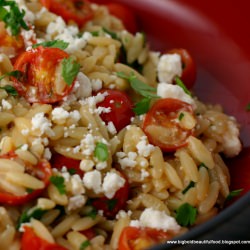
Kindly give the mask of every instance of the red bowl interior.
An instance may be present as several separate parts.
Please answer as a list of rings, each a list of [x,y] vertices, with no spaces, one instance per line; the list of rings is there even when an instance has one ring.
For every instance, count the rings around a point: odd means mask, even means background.
[[[243,150],[241,154],[234,159],[225,159],[228,165],[232,176],[231,186],[231,190],[243,188],[242,195],[250,190],[250,112],[245,109],[250,100],[250,41],[249,28],[250,18],[249,13],[250,5],[250,1],[246,0],[242,0],[239,4],[235,4],[235,0],[207,0],[203,1],[197,0],[138,0],[134,1],[128,0],[115,0],[112,2],[118,2],[128,5],[135,13],[141,30],[145,32],[153,50],[164,51],[173,48],[182,47],[188,49],[193,55],[198,67],[198,73],[194,91],[202,101],[221,104],[227,114],[235,116],[241,125],[241,138],[243,145]],[[100,0],[96,2],[108,2],[105,0]]]

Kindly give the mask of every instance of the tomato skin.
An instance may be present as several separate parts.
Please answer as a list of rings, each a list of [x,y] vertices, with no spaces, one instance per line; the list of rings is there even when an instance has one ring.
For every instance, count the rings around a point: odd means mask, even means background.
[[[183,67],[182,68],[182,74],[180,78],[188,89],[190,89],[194,86],[196,78],[196,66],[195,62],[190,53],[187,49],[180,48],[176,48],[166,52],[169,54],[179,54],[181,57]]]
[[[133,108],[133,103],[125,93],[118,90],[104,89],[99,92],[100,93],[107,93],[103,101],[98,103],[96,107],[101,107],[110,108],[110,112],[106,113],[102,112],[100,116],[105,123],[108,124],[108,122],[113,122],[114,125],[118,133],[121,129],[122,129],[127,125],[131,123],[131,118],[135,116],[135,115],[132,108]]]
[[[21,250],[67,250],[67,249],[55,243],[50,243],[43,239],[37,236],[32,228],[28,226],[24,226],[24,232],[21,239]]]
[[[39,178],[44,182],[45,186],[43,189],[39,189],[35,190],[34,191],[23,196],[17,196],[7,193],[0,192],[0,203],[4,204],[13,205],[19,205],[24,204],[29,201],[34,199],[40,195],[46,188],[50,182],[50,177],[52,176],[52,172],[51,167],[48,161],[44,159],[37,164],[37,165],[33,167],[32,172],[38,176],[42,176]],[[10,155],[1,156],[1,158],[12,158],[14,154],[8,154]]]
[[[66,167],[69,171],[72,170],[81,177],[83,177],[84,173],[80,168],[80,162],[82,161],[66,157],[60,154],[56,153],[54,153],[50,161],[52,168],[55,168],[61,171],[62,167],[66,166]]]
[[[88,0],[70,0],[66,1],[62,0],[40,0],[41,3],[50,11],[60,16],[67,22],[74,21],[80,27],[84,26],[85,23],[93,18],[93,12],[91,8],[90,4]]]
[[[120,236],[118,244],[118,250],[143,250],[147,248],[156,244],[161,243],[168,240],[172,237],[168,232],[164,232],[164,231],[151,228],[139,228],[130,226],[126,226],[123,230]]]
[[[32,103],[36,102],[43,103],[54,103],[59,101],[71,91],[74,85],[74,81],[69,87],[65,82],[65,87],[62,93],[56,93],[56,85],[55,81],[56,75],[56,70],[59,66],[62,60],[70,56],[64,51],[60,49],[56,48],[46,48],[39,46],[38,48],[27,51],[22,53],[17,59],[14,65],[14,69],[23,72],[23,76],[19,79],[13,77],[14,86],[20,95],[24,97],[28,102]],[[36,91],[32,91],[35,87]]]
[[[176,121],[180,112],[183,111],[188,112],[193,115],[193,109],[191,105],[187,103],[181,101],[177,99],[169,98],[163,98],[156,101],[148,112],[145,116],[142,126],[142,128],[147,136],[150,142],[154,145],[158,146],[165,152],[173,152],[179,148],[185,146],[187,143],[187,138],[194,133],[192,129],[189,130],[181,128]],[[155,126],[155,128],[161,128],[164,130],[160,130],[161,133],[157,135],[152,135],[152,132],[148,130],[151,126]],[[166,135],[162,132],[166,131]]]
[[[124,209],[125,206],[129,196],[129,186],[128,181],[125,176],[121,174],[122,177],[126,180],[124,186],[119,189],[115,194],[113,198],[110,199],[104,196],[93,200],[91,204],[98,210],[102,210],[104,216],[111,219],[115,218],[116,214],[122,209]],[[111,207],[113,208],[111,210],[109,207],[109,202],[113,202],[111,201],[115,201],[115,205]]]

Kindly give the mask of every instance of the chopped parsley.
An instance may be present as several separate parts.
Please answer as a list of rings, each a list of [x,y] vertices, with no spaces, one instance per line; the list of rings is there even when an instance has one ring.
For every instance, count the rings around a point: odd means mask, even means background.
[[[76,172],[76,169],[72,168],[69,168],[68,171],[70,175],[72,175],[76,174],[77,170]]]
[[[106,201],[107,205],[109,211],[112,211],[115,207],[118,201],[117,199],[110,199]]]
[[[93,207],[91,211],[90,211],[85,215],[90,217],[94,220],[95,219],[98,213],[97,209],[94,207]]]
[[[202,166],[203,167],[206,168],[208,171],[208,167],[203,163],[200,163],[198,167],[199,170]]]
[[[48,47],[54,48],[58,48],[62,50],[66,49],[68,47],[69,43],[62,40],[53,40],[51,41],[47,41],[35,44],[31,47],[36,48],[39,46]]]
[[[50,178],[50,182],[57,188],[60,194],[65,194],[66,192],[66,187],[64,182],[64,178],[61,176],[51,176]]]
[[[183,203],[176,211],[176,221],[177,221],[179,225],[184,226],[190,226],[194,224],[196,219],[197,213],[197,209],[192,206],[188,203]]]
[[[1,80],[8,76],[11,76],[17,79],[21,78],[23,76],[23,72],[19,71],[20,70],[16,70],[14,71],[8,72],[0,76],[0,80]]]
[[[107,145],[101,142],[98,142],[96,145],[96,146],[94,150],[94,155],[99,161],[103,161],[102,162],[107,160],[109,155],[108,150],[108,149]]]
[[[68,86],[71,86],[80,69],[80,64],[75,61],[74,62],[72,57],[68,57],[70,58],[64,58],[62,62],[62,74],[63,78]]]
[[[86,247],[90,246],[90,242],[91,241],[87,240],[83,242],[82,242],[80,246],[79,250],[83,250],[87,248]]]
[[[22,28],[26,30],[30,29],[29,28],[25,22],[24,20],[25,12],[24,10],[20,11],[20,10],[16,2],[17,1],[11,1],[1,0],[0,3],[0,20],[4,22],[6,26],[6,28],[9,28],[13,36],[17,36],[20,32],[21,27]]]
[[[179,115],[178,119],[181,121],[184,117],[185,116],[183,112],[182,111]]]
[[[0,89],[4,89],[7,93],[13,96],[18,96],[18,92],[17,91],[13,86],[9,85],[5,85],[5,86],[0,87]]]
[[[187,193],[190,188],[195,187],[195,182],[191,181],[190,182],[182,192],[182,194],[183,194]]]
[[[226,198],[226,201],[228,201],[234,198],[235,197],[240,195],[243,190],[244,189],[236,189],[238,190],[234,190],[230,192]]]
[[[116,33],[111,31],[104,27],[102,27],[102,30],[109,35],[110,35],[111,38],[117,40],[119,40],[117,34]]]
[[[138,79],[135,74],[131,73],[129,76],[127,75],[123,72],[117,72],[117,76],[128,81],[133,89],[133,90],[139,94],[144,97],[140,102],[136,104],[134,111],[137,115],[139,115],[147,112],[150,106],[150,101],[154,98],[158,98],[157,94],[156,93],[156,88],[153,87],[146,84]]]
[[[179,77],[175,77],[175,79],[176,85],[177,85],[183,89],[185,93],[189,95],[190,96],[192,96],[192,94],[187,88],[180,78]]]

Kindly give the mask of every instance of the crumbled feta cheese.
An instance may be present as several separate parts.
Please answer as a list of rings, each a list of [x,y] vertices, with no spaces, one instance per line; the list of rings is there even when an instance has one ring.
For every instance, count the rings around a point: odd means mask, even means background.
[[[137,163],[135,159],[136,159],[137,155],[135,152],[129,152],[127,156],[124,157],[123,154],[119,154],[119,153],[116,154],[118,158],[118,161],[121,166],[122,169],[124,169],[128,167],[135,167]]]
[[[142,181],[150,175],[149,172],[144,169],[141,169],[141,179]]]
[[[137,144],[136,147],[138,151],[138,154],[144,157],[148,157],[152,152],[155,148],[153,145],[148,143],[147,138],[146,136],[143,136]]]
[[[160,82],[163,82],[172,83],[175,77],[177,76],[181,76],[182,72],[182,65],[181,58],[179,54],[165,54],[160,57],[157,68],[158,74],[158,78]]]
[[[107,128],[109,133],[113,135],[115,135],[117,132],[116,127],[115,129],[114,123],[110,121],[109,123],[108,121]]]
[[[22,129],[21,132],[22,136],[23,134],[24,136],[29,134],[29,129]]]
[[[85,193],[85,189],[83,185],[82,181],[79,175],[78,174],[74,174],[73,177],[72,175],[70,179],[71,183],[71,188],[72,188],[71,190],[72,194],[77,195]]]
[[[50,160],[52,156],[52,154],[49,148],[45,148],[44,153],[44,155],[43,155],[45,159]]]
[[[107,198],[111,199],[115,195],[116,191],[123,187],[125,183],[125,179],[120,176],[120,175],[115,172],[108,172],[105,176],[103,182],[103,187],[102,185],[103,191],[104,193]]]
[[[99,79],[92,79],[91,82],[93,91],[97,91],[101,89],[102,89],[102,81]]]
[[[57,107],[53,109],[51,115],[52,113],[52,121],[58,124],[63,124],[67,121],[66,120],[69,116],[69,112],[64,109],[61,107]]]
[[[74,196],[69,198],[68,209],[70,211],[83,207],[86,203],[87,199],[86,196],[82,195],[76,195]]]
[[[108,165],[106,161],[102,161],[104,162],[97,162],[95,167],[96,167],[97,170],[102,170],[106,168],[107,168]]]
[[[21,145],[20,149],[24,151],[27,151],[28,149],[28,144],[24,144],[22,145]]]
[[[83,181],[85,187],[92,190],[97,194],[102,192],[102,179],[101,172],[97,170],[93,170],[93,171],[88,172],[84,174]]]
[[[80,165],[80,169],[85,172],[87,172],[93,169],[95,164],[94,161],[87,159],[83,159],[82,161],[81,159]]]
[[[7,100],[3,99],[2,100],[2,105],[3,109],[8,110],[10,110],[12,107],[11,102],[10,104]]]
[[[191,104],[195,110],[196,105],[194,99],[189,95],[185,93],[183,89],[179,86],[178,85],[174,85],[163,82],[161,83],[159,83],[157,87],[157,95],[163,98],[173,98],[178,99],[184,102]]]
[[[52,130],[51,129],[52,123],[46,118],[44,113],[42,112],[35,114],[32,118],[31,122],[32,126],[32,130],[37,130],[41,132],[41,135],[45,133],[48,135],[52,135],[54,134]]]
[[[174,217],[172,217],[168,215],[163,211],[154,210],[153,208],[146,208],[142,213],[139,219],[140,220],[132,220],[130,223],[131,226],[142,227],[147,227],[154,228],[160,230],[169,231],[167,230],[175,231],[179,231],[181,227],[178,225]]]

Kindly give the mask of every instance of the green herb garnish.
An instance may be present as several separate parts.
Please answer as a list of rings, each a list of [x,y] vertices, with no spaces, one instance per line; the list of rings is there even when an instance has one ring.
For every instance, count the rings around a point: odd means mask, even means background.
[[[234,190],[230,192],[226,198],[226,201],[228,201],[234,198],[235,197],[240,195],[243,190],[244,189],[236,189],[238,190]]]
[[[48,47],[54,48],[58,48],[62,50],[66,49],[68,47],[69,43],[62,40],[53,40],[51,41],[47,41],[35,44],[31,47],[36,48],[39,46]]]
[[[176,221],[177,221],[179,225],[184,226],[190,226],[194,224],[196,219],[197,213],[197,209],[192,206],[188,203],[185,203],[179,207],[176,211]]]
[[[1,80],[8,76],[11,76],[17,79],[21,78],[23,76],[23,72],[19,71],[20,70],[16,70],[14,71],[8,72],[0,76],[0,80]]]
[[[117,199],[110,199],[106,201],[107,205],[109,211],[112,211],[115,207],[118,201]]]
[[[176,84],[183,89],[185,93],[192,97],[192,94],[187,88],[180,78],[176,76],[175,79]]]
[[[250,103],[248,103],[246,107],[246,111],[250,111]]]
[[[72,168],[69,168],[68,171],[70,174],[71,175],[77,174],[75,173],[77,172],[76,169]]]
[[[50,182],[57,188],[60,194],[65,194],[66,192],[66,187],[64,182],[64,178],[61,176],[51,176],[50,178]]]
[[[25,22],[24,20],[25,12],[23,9],[21,12],[16,2],[14,1],[9,1],[1,0],[0,3],[0,20],[1,20],[5,23],[6,27],[10,29],[12,35],[15,36],[19,34],[20,33],[20,29],[23,28],[26,30],[30,29],[29,28]]]
[[[112,39],[119,40],[117,34],[116,33],[111,31],[104,27],[101,29],[106,33],[111,36]]]
[[[199,170],[202,166],[203,167],[206,168],[208,171],[208,167],[203,163],[200,163],[198,167]]]
[[[64,58],[62,62],[62,74],[64,81],[65,79],[66,84],[70,86],[72,84],[80,69],[80,64],[75,61],[74,62],[72,57],[68,57],[70,58]]]
[[[87,240],[83,242],[82,242],[80,246],[79,250],[83,250],[87,248],[86,247],[90,246],[90,242],[91,241]]]
[[[179,115],[178,119],[181,121],[184,117],[184,113],[182,111]]]
[[[101,142],[98,142],[96,145],[94,152],[94,156],[100,161],[105,161],[107,160],[109,155],[108,153],[108,149],[107,145]]]
[[[191,181],[190,182],[182,192],[182,194],[185,194],[190,188],[195,187],[195,182]]]
[[[92,218],[94,220],[96,217],[98,213],[97,209],[93,207],[93,209],[85,215],[88,216]]]
[[[4,89],[7,93],[13,96],[18,96],[18,92],[17,91],[14,87],[10,85],[5,85],[7,86],[0,87],[0,89]]]
[[[144,98],[139,102],[135,104],[135,108],[133,108],[133,112],[134,111],[136,115],[141,115],[147,113],[147,112],[150,108],[151,98],[148,98],[146,97]]]

